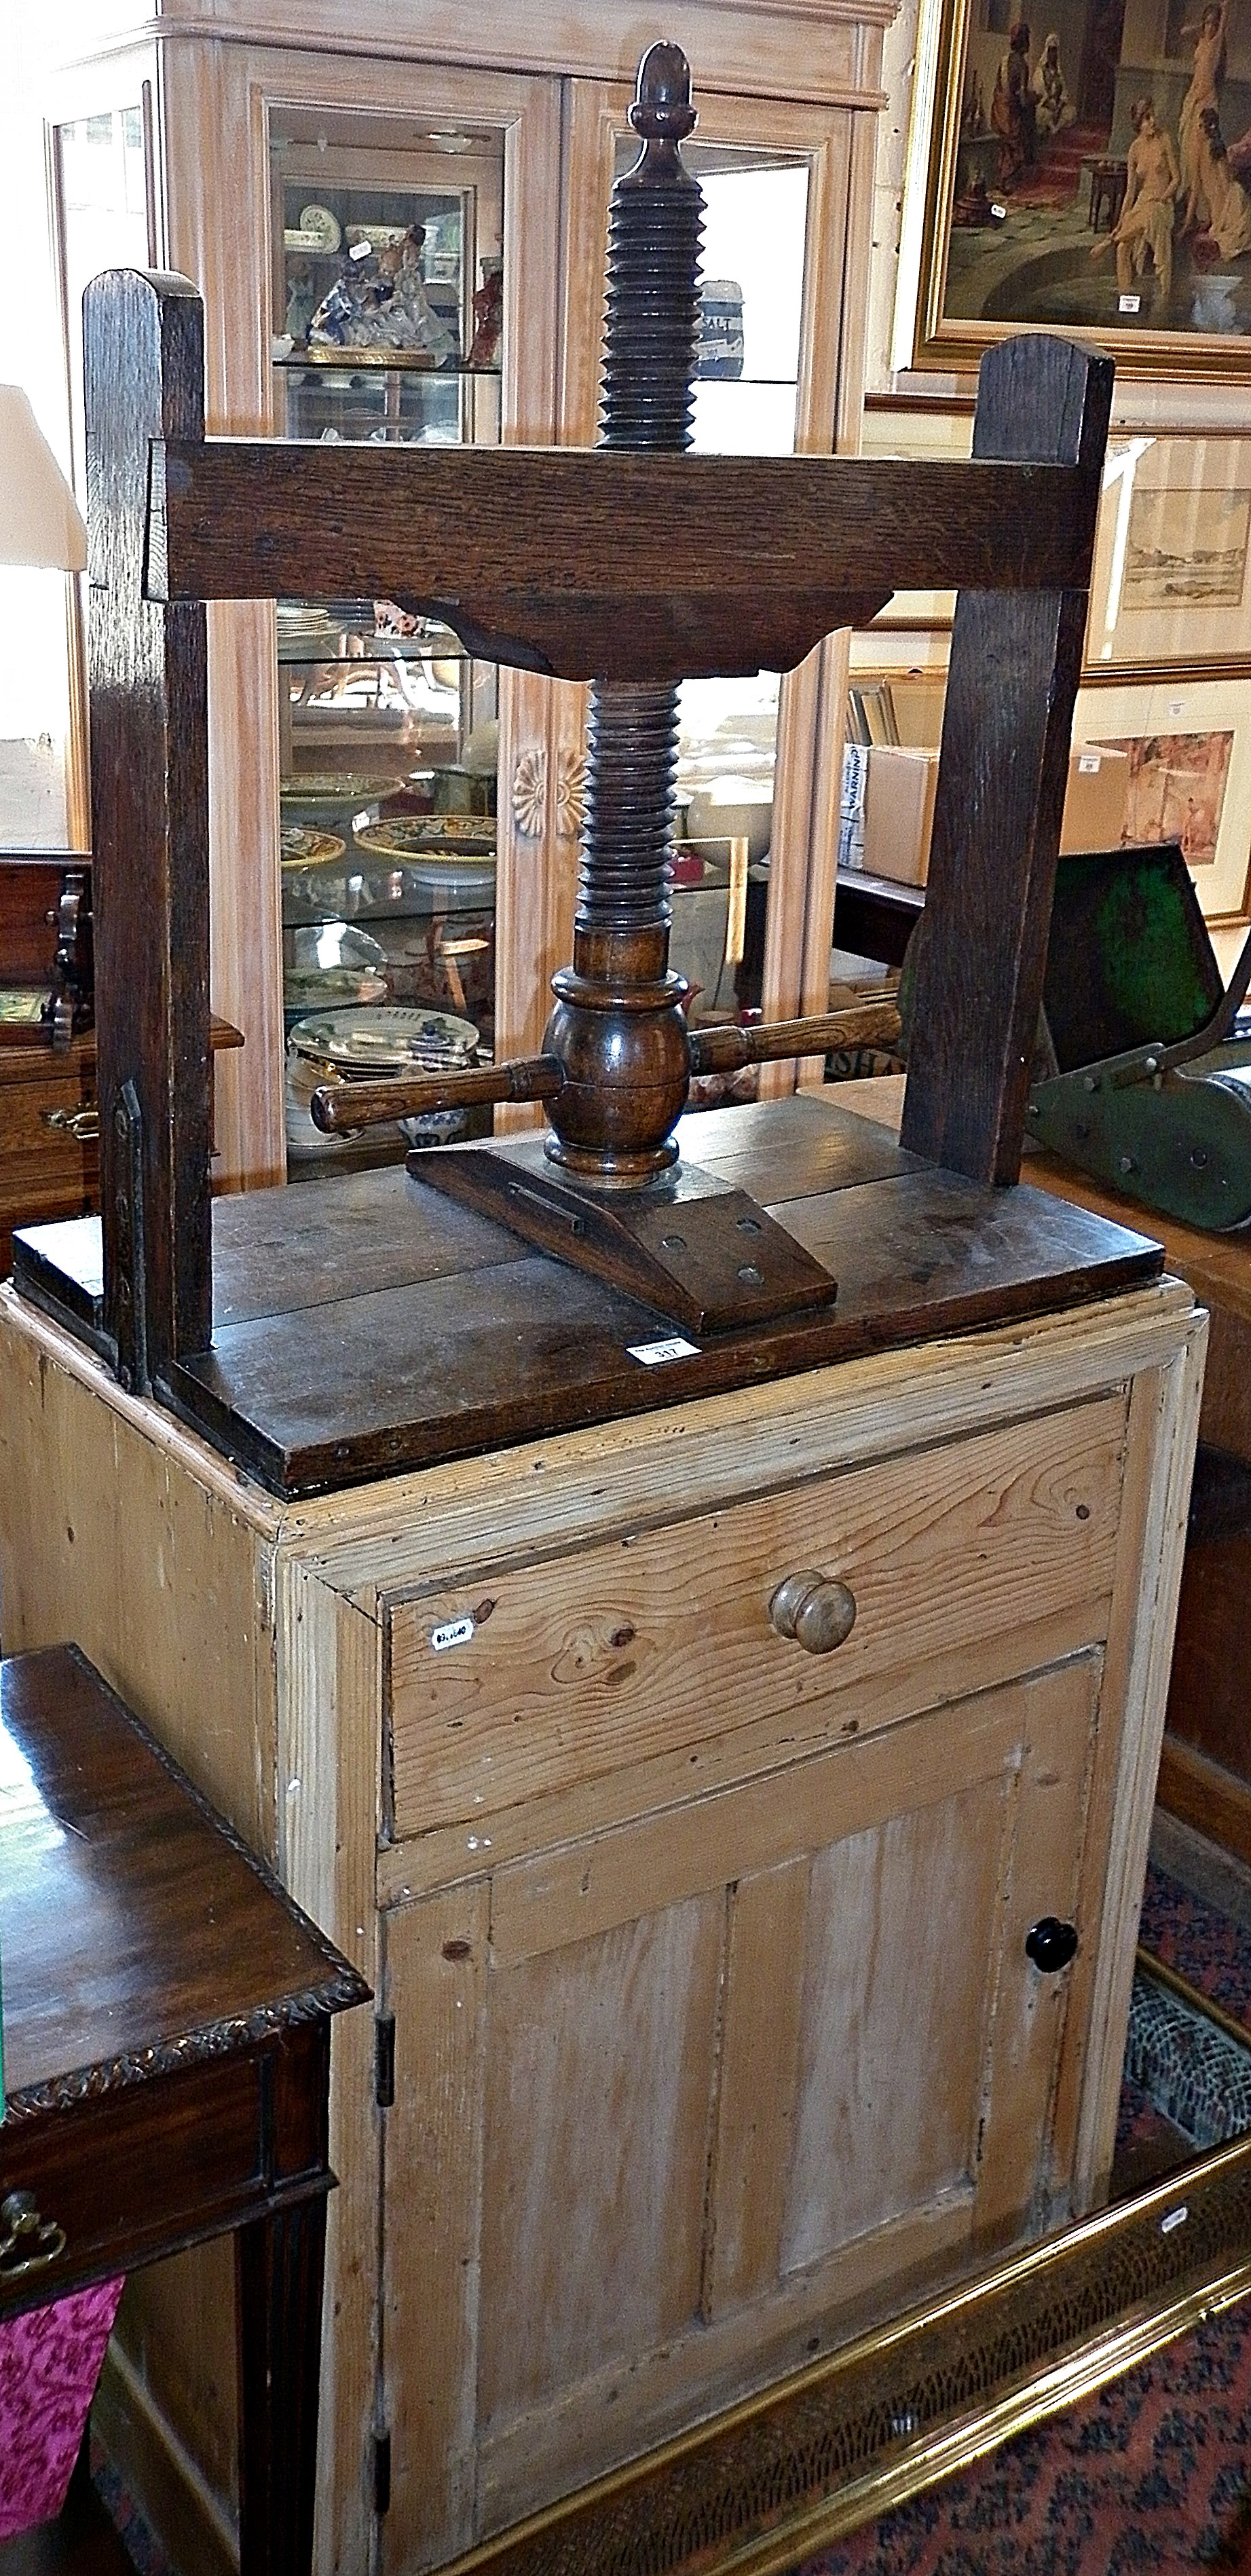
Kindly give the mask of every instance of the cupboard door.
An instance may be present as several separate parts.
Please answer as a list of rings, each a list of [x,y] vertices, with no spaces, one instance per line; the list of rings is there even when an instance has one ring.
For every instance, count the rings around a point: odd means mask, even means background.
[[[397,2023],[397,2084],[386,2153],[384,2369],[394,2472],[383,2560],[392,2571],[434,2563],[787,2370],[985,2254],[1039,2230],[1066,2178],[1050,2171],[1049,2111],[1066,2036],[1066,1977],[1041,1975],[1024,1950],[1035,1920],[1073,1914],[1101,1659],[1097,1653],[576,1845],[519,1859],[472,1884],[395,1909],[386,1917],[386,1992]]]

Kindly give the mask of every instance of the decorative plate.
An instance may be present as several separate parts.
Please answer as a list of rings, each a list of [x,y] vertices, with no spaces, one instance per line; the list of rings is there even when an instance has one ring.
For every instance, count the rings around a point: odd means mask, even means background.
[[[363,1073],[426,1065],[436,1068],[463,1063],[477,1046],[479,1031],[472,1023],[444,1012],[395,1005],[323,1011],[299,1020],[290,1032],[290,1044],[295,1053]]]
[[[392,777],[382,778],[346,772],[331,773],[302,773],[283,780],[280,791],[283,804],[295,807],[326,806],[347,807],[375,803],[400,791],[405,781]]]
[[[288,968],[284,978],[283,996],[285,1010],[306,1013],[321,1006],[377,1003],[385,998],[387,987],[385,977],[348,965],[340,965],[332,968],[304,967]]]
[[[300,210],[299,227],[302,233],[314,235],[319,248],[331,254],[339,250],[342,238],[341,228],[338,220],[330,209],[313,201]]]
[[[410,228],[402,223],[388,222],[366,222],[347,225],[346,240],[349,248],[365,243],[374,250],[391,247],[405,240]]]
[[[393,815],[355,830],[357,846],[373,854],[393,858],[437,855],[443,859],[494,865],[496,850],[495,825],[481,816],[445,815]]]
[[[280,832],[281,865],[285,868],[298,868],[328,864],[342,857],[347,844],[341,836],[325,829],[284,823]]]

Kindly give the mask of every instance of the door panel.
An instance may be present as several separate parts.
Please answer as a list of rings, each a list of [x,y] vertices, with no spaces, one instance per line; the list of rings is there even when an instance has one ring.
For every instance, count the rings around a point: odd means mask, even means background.
[[[848,2241],[972,2185],[991,1980],[996,1963],[993,1923],[1014,1781],[1007,1772],[953,1797],[831,1846],[813,1863],[804,1970],[796,2132],[780,2258],[783,2274],[812,2264]],[[960,1996],[957,2012],[950,2010],[953,1976]]]
[[[385,2229],[387,2404],[400,2515],[382,2524],[386,2568],[409,2569],[485,2535],[792,2367],[966,2267],[976,2244],[1020,2240],[1050,2209],[1050,2119],[1065,2042],[1065,1976],[1041,1977],[1023,1948],[1032,1921],[1074,1908],[1102,1657],[1095,1647],[1061,1665],[552,1851],[535,1850],[465,1888],[392,1909],[387,1918],[387,1990],[397,2017],[397,2100],[389,2116]]]

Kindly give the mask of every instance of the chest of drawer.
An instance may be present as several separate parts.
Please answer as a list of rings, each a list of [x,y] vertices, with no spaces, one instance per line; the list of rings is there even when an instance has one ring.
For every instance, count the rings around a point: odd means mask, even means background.
[[[397,1837],[476,1817],[777,1713],[828,1702],[830,1733],[856,1733],[970,1684],[959,1659],[1003,1638],[1010,1661],[1023,1630],[1074,1611],[1072,1645],[1102,1637],[1116,1548],[1126,1403],[1117,1393],[1091,1404],[768,1494],[671,1525],[643,1528],[541,1561],[491,1566],[386,1606],[391,1826]],[[854,1624],[838,1646],[812,1652],[769,1615],[780,1586],[801,1572],[840,1582],[854,1599]]]

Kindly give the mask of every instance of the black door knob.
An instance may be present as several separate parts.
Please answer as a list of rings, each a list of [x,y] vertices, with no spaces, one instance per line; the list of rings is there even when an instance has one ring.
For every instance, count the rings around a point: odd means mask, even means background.
[[[1042,1973],[1054,1973],[1064,1968],[1071,1962],[1077,1951],[1078,1937],[1076,1925],[1048,1915],[1035,1924],[1026,1937],[1025,1946],[1027,1955]]]

